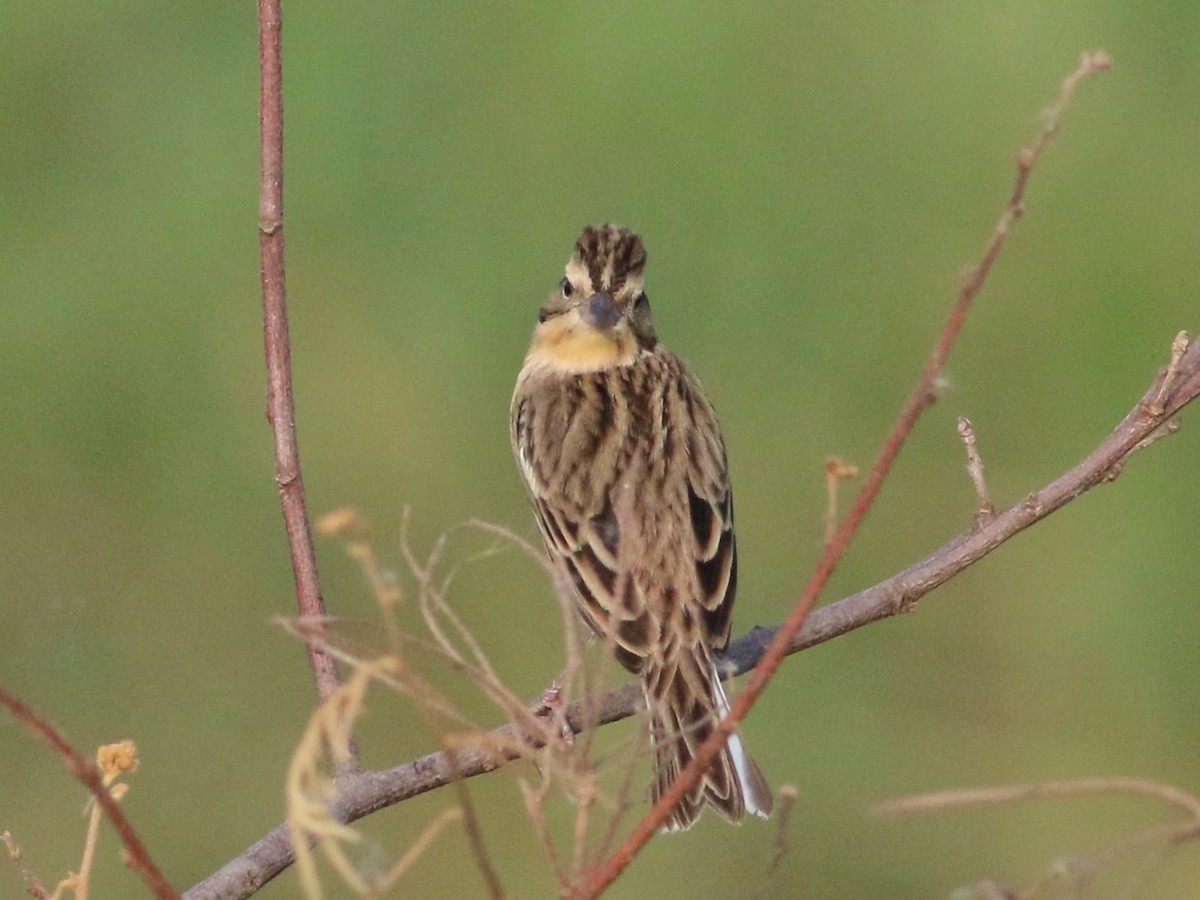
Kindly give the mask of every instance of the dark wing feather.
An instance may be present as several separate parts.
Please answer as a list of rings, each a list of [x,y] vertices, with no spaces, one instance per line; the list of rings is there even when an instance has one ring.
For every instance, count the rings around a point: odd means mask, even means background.
[[[616,555],[617,535],[615,519],[610,522],[603,516],[593,517],[574,532],[567,518],[544,497],[534,494],[534,505],[537,518],[552,558],[566,573],[575,592],[581,614],[591,629],[603,640],[612,635],[616,657],[630,671],[639,671],[643,660],[651,651],[659,636],[658,624],[650,614],[629,572],[620,571]],[[555,538],[573,532],[577,537],[572,543]]]
[[[717,650],[727,646],[730,633],[732,608],[735,599],[737,566],[732,494],[724,445],[714,412],[701,393],[698,385],[689,374],[680,384],[680,395],[687,409],[689,433],[686,441],[688,469],[687,494],[690,520],[695,541],[694,551],[699,594],[697,598],[703,611],[709,645]]]

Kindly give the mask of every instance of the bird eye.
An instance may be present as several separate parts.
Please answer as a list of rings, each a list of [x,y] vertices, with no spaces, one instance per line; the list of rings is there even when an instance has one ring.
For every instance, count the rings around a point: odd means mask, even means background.
[[[564,278],[561,283],[561,290],[563,298],[571,298],[573,291],[573,286],[568,278]]]

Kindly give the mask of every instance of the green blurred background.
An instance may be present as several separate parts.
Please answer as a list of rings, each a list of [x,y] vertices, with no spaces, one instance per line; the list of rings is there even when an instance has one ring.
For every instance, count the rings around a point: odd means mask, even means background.
[[[507,444],[507,403],[535,315],[584,223],[613,219],[644,233],[659,334],[697,370],[722,417],[737,487],[742,579],[735,630],[782,620],[819,552],[825,456],[870,462],[924,359],[965,267],[976,259],[1013,182],[1013,159],[1084,48],[1108,48],[1115,71],[1085,84],[1029,189],[1028,207],[948,367],[951,387],[914,436],[826,599],[871,585],[969,526],[974,501],[953,423],[973,418],[997,502],[1011,504],[1083,457],[1137,400],[1181,327],[1195,331],[1200,269],[1200,6],[1192,2],[832,3],[287,3],[285,35],[288,272],[302,459],[313,512],[354,504],[371,520],[381,554],[393,565],[403,506],[418,548],[472,515],[534,533]],[[86,4],[11,0],[0,8],[0,679],[84,747],[132,736],[145,757],[126,807],[174,884],[189,886],[281,820],[283,771],[313,699],[303,650],[268,621],[294,610],[264,410],[257,261],[257,42],[252,4],[97,0]],[[1082,800],[893,823],[870,818],[870,803],[910,791],[1088,776],[1141,775],[1200,791],[1197,435],[1191,423],[1134,461],[1120,480],[1069,507],[922,602],[919,614],[877,625],[791,659],[744,729],[769,778],[798,788],[791,850],[770,878],[773,825],[728,826],[708,817],[689,835],[654,841],[611,897],[938,897],[984,877],[1028,886],[1060,860],[1175,815],[1148,800]],[[533,698],[561,665],[559,628],[548,585],[529,561],[512,551],[469,563],[451,597],[515,690]],[[51,752],[0,716],[0,818],[47,880],[78,864],[84,795]],[[556,892],[510,776],[472,784],[500,876],[513,898]],[[1144,854],[1101,875],[1084,896],[1200,897],[1197,850]],[[461,833],[451,833],[413,871],[406,896],[480,896],[484,889]],[[434,746],[398,703],[379,695],[363,728],[367,762],[397,763]],[[392,859],[452,797],[445,791],[372,818],[367,859]],[[319,548],[331,612],[371,620],[372,600],[338,544]],[[94,897],[138,895],[106,834]],[[20,895],[15,869],[1,867],[0,897]],[[261,896],[297,896],[290,873]],[[466,538],[449,551],[460,562],[480,547]]]

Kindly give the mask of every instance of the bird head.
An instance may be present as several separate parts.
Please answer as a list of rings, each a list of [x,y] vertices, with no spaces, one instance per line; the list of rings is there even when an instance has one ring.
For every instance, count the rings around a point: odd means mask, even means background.
[[[573,253],[566,265],[564,277],[542,307],[530,354],[531,359],[561,371],[576,373],[601,370],[632,363],[639,353],[653,348],[657,341],[643,281],[646,253],[641,239],[629,229],[607,224],[586,227],[576,243]]]

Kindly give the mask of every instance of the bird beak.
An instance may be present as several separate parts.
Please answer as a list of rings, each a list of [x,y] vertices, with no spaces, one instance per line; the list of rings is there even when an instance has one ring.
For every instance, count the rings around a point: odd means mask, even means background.
[[[583,318],[593,327],[599,330],[611,330],[621,319],[621,313],[610,294],[605,292],[601,292],[592,296],[588,302],[584,311]]]

